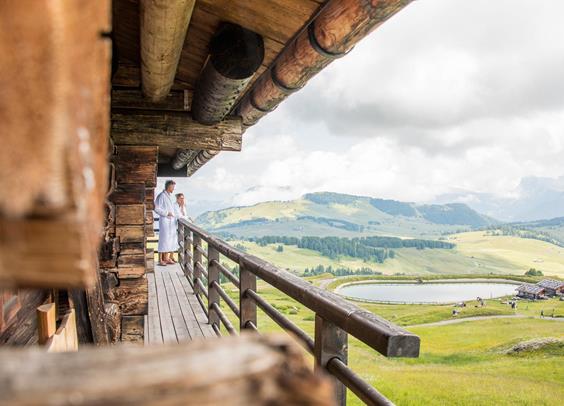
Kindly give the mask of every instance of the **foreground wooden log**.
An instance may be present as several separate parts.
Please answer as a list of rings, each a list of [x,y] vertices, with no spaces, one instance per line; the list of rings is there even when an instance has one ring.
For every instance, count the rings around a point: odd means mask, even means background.
[[[2,238],[0,245],[0,286],[5,282],[17,286],[84,287],[93,282],[96,269],[95,257],[104,215],[103,204],[107,181],[108,98],[110,71],[110,42],[102,34],[109,31],[110,2],[106,0],[93,2],[79,2],[59,0],[22,0],[14,2],[0,2],[0,54],[9,62],[0,64],[0,132],[2,139],[0,154],[0,215]],[[48,245],[69,246],[67,253],[55,247],[51,253],[41,247],[43,240]],[[62,223],[69,227],[57,229]]]
[[[281,52],[274,65],[259,78],[238,105],[237,114],[241,116],[245,126],[252,126],[263,116],[274,109],[289,95],[303,87],[305,83],[334,60],[344,55],[352,49],[355,44],[396,13],[409,4],[412,0],[381,0],[377,1],[355,0],[330,0],[323,8],[316,18]]]
[[[81,405],[120,404],[151,405],[161,404],[172,405],[216,405],[228,403],[234,405],[334,405],[330,382],[322,375],[312,373],[301,350],[287,338],[266,338],[254,335],[235,338],[213,339],[169,346],[136,347],[132,346],[101,349],[81,349],[79,353],[46,354],[36,349],[0,352],[0,403],[14,405],[61,405],[76,404],[79,398]]]
[[[214,125],[204,125],[193,120],[190,113],[184,112],[114,109],[112,113],[112,122],[111,135],[115,144],[124,145],[155,146],[171,148],[241,151],[242,133],[241,119],[237,117],[230,117]]]
[[[233,23],[224,23],[219,28],[210,42],[209,49],[210,55],[199,77],[195,91],[192,109],[193,116],[198,122],[209,125],[219,123],[231,110],[240,93],[247,85],[262,62],[264,57],[264,43],[262,37],[258,34]]]
[[[171,0],[167,1],[157,0],[140,0],[140,32],[142,89],[146,97],[153,101],[163,100],[169,92],[173,83],[186,34],[196,0]]]

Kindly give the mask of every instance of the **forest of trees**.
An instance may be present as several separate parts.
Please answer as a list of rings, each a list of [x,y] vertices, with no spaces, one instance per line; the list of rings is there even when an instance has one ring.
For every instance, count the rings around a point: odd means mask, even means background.
[[[378,263],[382,263],[388,258],[394,258],[396,253],[392,250],[397,248],[435,249],[437,248],[448,249],[454,248],[454,244],[442,241],[413,239],[403,239],[392,237],[383,237],[379,236],[354,238],[351,239],[342,237],[301,237],[273,236],[250,238],[250,240],[261,246],[272,244],[294,245],[299,248],[310,249],[318,252],[327,257],[334,259],[341,255],[357,258],[367,261],[373,261]]]
[[[486,228],[486,235],[497,236],[514,236],[522,238],[539,240],[553,244],[564,248],[564,242],[553,236],[545,232],[531,229],[516,225],[508,225],[494,226]]]
[[[365,267],[354,270],[348,268],[342,267],[334,268],[331,266],[325,267],[322,265],[317,265],[319,266],[310,269],[308,268],[305,269],[303,276],[315,276],[327,273],[337,276],[360,275],[381,275],[382,273]]]

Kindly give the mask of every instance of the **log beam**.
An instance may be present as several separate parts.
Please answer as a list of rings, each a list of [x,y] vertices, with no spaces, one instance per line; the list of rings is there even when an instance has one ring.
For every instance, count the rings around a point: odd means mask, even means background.
[[[413,0],[383,0],[377,1],[355,0],[330,0],[311,23],[286,46],[269,70],[264,73],[245,94],[236,109],[236,114],[242,117],[244,126],[252,126],[262,117],[273,110],[287,97],[304,86],[308,80],[336,59],[344,55],[352,49],[354,45],[395,14],[409,4]]]
[[[188,149],[202,149],[234,151],[240,151],[242,140],[242,126],[240,117],[229,117],[217,124],[211,125],[204,125],[193,120],[191,114],[185,112],[115,109],[112,113],[112,121],[111,134],[115,144],[124,145],[137,145],[142,146],[155,145],[162,147]]]
[[[233,23],[223,23],[216,32],[210,43],[210,55],[201,73],[196,86],[192,111],[194,118],[202,124],[215,124],[221,121],[231,110],[240,93],[247,85],[264,59],[264,43],[262,37],[258,34]]]
[[[190,111],[191,109],[193,93],[192,90],[171,90],[169,94],[162,100],[158,102],[154,102],[144,97],[141,91],[137,89],[113,89],[111,95],[112,98],[111,103],[112,108],[140,109],[151,110]]]
[[[207,150],[201,150],[196,156],[187,166],[187,176],[190,177],[199,169],[205,164],[218,154],[221,151]]]
[[[182,49],[194,6],[196,0],[171,0],[167,1],[155,0],[141,0],[140,5],[140,23],[141,67],[142,87],[144,95],[152,101],[160,101],[166,98],[172,86],[180,58]]]
[[[199,151],[197,150],[180,149],[177,152],[171,163],[172,168],[175,170],[179,170],[188,165],[198,155]]]
[[[0,404],[19,405],[43,405],[48,398],[54,404],[80,404],[85,406],[107,404],[153,405],[157,404],[176,405],[202,405],[225,404],[227,395],[231,405],[333,405],[330,381],[325,376],[312,372],[304,353],[288,338],[267,338],[249,335],[244,337],[203,340],[169,346],[119,346],[101,349],[85,348],[76,353],[48,354],[36,349],[24,349],[16,351],[1,350],[0,355]]]

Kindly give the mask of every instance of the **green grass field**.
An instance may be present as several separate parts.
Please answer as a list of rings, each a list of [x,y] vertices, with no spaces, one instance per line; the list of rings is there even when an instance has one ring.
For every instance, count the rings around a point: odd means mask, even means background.
[[[398,405],[558,405],[564,394],[564,367],[564,344],[526,355],[507,355],[503,352],[517,343],[535,338],[552,337],[564,340],[564,321],[532,318],[539,315],[541,307],[549,314],[548,309],[555,309],[555,316],[564,317],[564,302],[553,300],[540,302],[520,302],[516,312],[497,300],[490,300],[484,308],[467,307],[461,310],[460,317],[519,314],[526,317],[469,321],[449,325],[416,327],[420,324],[452,319],[451,313],[452,307],[447,305],[391,305],[358,303],[358,305],[400,325],[406,326],[421,338],[421,356],[416,359],[387,359],[356,340],[351,338],[349,349],[349,365],[358,373]],[[260,284],[259,293],[311,336],[314,328],[314,315],[300,304],[288,298],[273,288]],[[283,331],[265,315],[259,312],[259,329],[266,332],[278,332]],[[363,404],[349,393],[349,405]]]
[[[297,248],[296,246],[284,246],[284,252],[276,252],[276,243],[263,247],[249,241],[229,241],[233,244],[240,244],[246,247],[248,252],[264,259],[282,268],[299,272],[318,265],[349,268],[354,269],[365,267],[390,275],[400,273],[412,275],[451,274],[522,274],[530,268],[540,269],[545,275],[564,276],[564,248],[541,241],[508,236],[486,236],[484,232],[469,232],[450,236],[448,241],[456,243],[456,248],[451,250],[441,249],[418,250],[413,248],[396,249],[396,258],[387,260],[382,264],[346,257],[341,257],[335,260],[323,256],[315,251]]]

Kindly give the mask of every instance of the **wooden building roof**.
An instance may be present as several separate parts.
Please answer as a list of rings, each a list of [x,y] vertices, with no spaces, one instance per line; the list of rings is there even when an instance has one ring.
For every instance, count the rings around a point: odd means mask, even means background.
[[[163,176],[189,176],[222,150],[240,151],[243,132],[266,114],[272,111],[287,97],[304,86],[308,80],[334,60],[345,55],[356,43],[413,0],[384,0],[368,2],[361,0],[171,0],[163,4],[150,0],[113,0],[114,73],[112,80],[114,109],[135,108],[174,110],[173,114],[163,113],[160,122],[146,113],[129,115],[121,109],[113,117],[112,135],[118,145],[157,145],[159,149],[159,164],[170,169]],[[213,51],[212,44],[227,23],[236,34],[239,26],[241,38],[233,39],[233,35],[225,35],[221,40],[231,42],[230,47],[243,49],[226,51],[224,45]],[[253,59],[259,60],[257,66],[240,77],[228,71],[240,62],[244,65]],[[161,103],[150,105],[129,95],[119,94],[125,89],[141,89],[143,99]],[[258,35],[259,43],[241,46],[241,42],[248,40],[253,35]],[[229,53],[241,52],[239,62]],[[168,76],[169,80],[154,79]],[[161,135],[160,139],[150,137],[154,135]],[[223,58],[228,62],[217,62]]]
[[[209,54],[208,48],[211,39],[222,22],[232,22],[262,35],[264,42],[264,59],[256,74],[240,93],[241,96],[271,64],[284,47],[306,24],[319,9],[324,0],[198,0],[195,4],[184,43],[173,86],[174,90],[193,90]],[[141,83],[140,70],[140,7],[139,0],[113,0],[113,21],[114,51],[117,57],[118,69],[112,80],[113,87],[139,88]],[[178,149],[167,145],[160,145],[159,162],[168,162]]]

